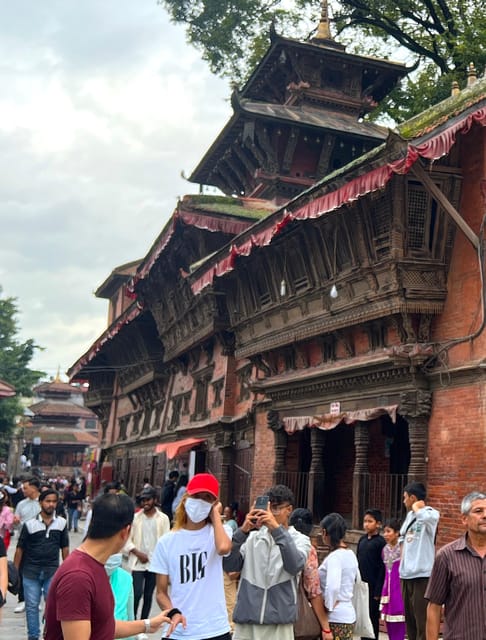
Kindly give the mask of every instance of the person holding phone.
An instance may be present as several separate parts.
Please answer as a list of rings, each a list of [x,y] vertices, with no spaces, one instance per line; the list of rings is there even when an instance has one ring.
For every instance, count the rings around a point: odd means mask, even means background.
[[[225,571],[241,571],[240,584],[233,616],[234,626],[233,640],[294,640],[293,624],[297,616],[297,597],[298,577],[304,568],[310,551],[311,544],[309,538],[289,525],[289,518],[293,509],[294,497],[292,491],[284,485],[276,485],[269,490],[266,495],[258,498],[239,529],[234,533],[231,554],[222,561]]]

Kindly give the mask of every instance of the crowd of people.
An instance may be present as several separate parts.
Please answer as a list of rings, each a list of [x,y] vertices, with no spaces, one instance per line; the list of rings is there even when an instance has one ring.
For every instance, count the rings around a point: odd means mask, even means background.
[[[85,535],[80,546],[70,552],[69,531],[78,529],[84,487],[80,481],[65,484],[61,489],[31,477],[22,484],[22,496],[13,510],[8,504],[16,493],[0,480],[0,610],[7,597],[8,569],[6,553],[13,527],[18,526],[14,563],[20,575],[19,605],[24,605],[29,640],[112,640],[116,638],[143,639],[156,632],[176,640],[317,640],[320,635],[295,624],[301,614],[297,593],[302,588],[323,640],[350,640],[354,634],[357,610],[353,601],[358,577],[368,585],[368,613],[375,639],[379,635],[381,619],[391,640],[437,640],[442,629],[444,640],[484,638],[486,631],[486,613],[483,584],[486,549],[486,493],[472,492],[463,499],[460,511],[465,534],[436,552],[436,537],[440,513],[426,503],[425,485],[415,481],[404,488],[403,501],[408,513],[402,522],[383,519],[377,508],[365,509],[363,531],[355,552],[346,544],[347,523],[339,512],[324,516],[319,526],[327,552],[321,563],[312,540],[316,528],[311,511],[296,506],[293,492],[286,486],[277,484],[256,500],[247,514],[241,514],[235,505],[223,506],[219,499],[219,481],[209,473],[198,473],[191,478],[171,472],[160,494],[145,480],[135,503],[116,482],[106,484],[88,514]],[[39,606],[43,595],[46,601],[42,637]],[[154,593],[160,613],[150,617]]]

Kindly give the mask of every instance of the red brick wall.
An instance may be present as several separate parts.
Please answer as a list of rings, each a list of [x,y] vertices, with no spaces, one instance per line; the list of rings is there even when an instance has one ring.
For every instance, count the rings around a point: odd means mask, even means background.
[[[254,455],[253,474],[251,481],[250,503],[252,503],[255,497],[261,494],[273,484],[273,473],[275,461],[275,443],[273,431],[267,427],[267,407],[263,410],[257,410],[256,414]]]
[[[468,383],[458,387],[448,386],[447,368],[465,367],[469,364],[482,360],[486,355],[486,331],[478,338],[448,350],[448,358],[442,377],[445,388],[434,391],[432,411],[429,425],[428,462],[428,480],[429,502],[441,511],[438,540],[439,546],[457,537],[462,531],[460,520],[460,503],[464,495],[475,489],[484,490],[485,475],[484,468],[484,454],[486,442],[485,405],[484,385],[481,381]],[[433,339],[439,341],[466,336],[478,328],[481,320],[479,267],[477,253],[460,229],[456,233],[448,282],[448,296],[444,311],[434,324]],[[468,136],[460,138],[463,179],[460,212],[477,234],[485,208],[481,192],[481,184],[486,174],[484,147],[486,142],[486,133],[483,128],[474,127]]]

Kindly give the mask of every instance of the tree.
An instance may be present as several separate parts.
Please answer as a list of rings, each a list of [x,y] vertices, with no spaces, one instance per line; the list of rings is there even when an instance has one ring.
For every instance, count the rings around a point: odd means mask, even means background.
[[[471,61],[481,73],[486,63],[486,4],[481,0],[341,0],[334,4],[332,21],[335,34],[340,41],[347,45],[350,52],[388,57],[407,49],[412,58],[414,72],[381,108],[397,119],[409,117],[449,95],[452,79],[464,85],[467,66]],[[273,0],[197,0],[158,0],[165,6],[174,22],[186,25],[188,41],[202,52],[212,71],[241,83],[269,44],[269,26],[274,23],[279,33],[298,38],[311,36],[310,29],[317,27],[321,6],[320,0],[295,0],[291,4]]]
[[[18,310],[15,297],[3,298],[0,287],[0,379],[16,387],[17,397],[0,400],[0,457],[5,457],[8,438],[14,428],[16,416],[22,415],[23,411],[19,396],[30,394],[33,387],[45,374],[39,371],[33,370],[28,366],[32,359],[36,350],[41,348],[31,339],[22,342],[18,340],[19,325],[17,318]]]

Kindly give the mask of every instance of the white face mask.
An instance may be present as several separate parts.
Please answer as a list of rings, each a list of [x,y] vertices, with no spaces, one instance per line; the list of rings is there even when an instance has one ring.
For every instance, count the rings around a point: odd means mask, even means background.
[[[192,522],[196,524],[202,522],[208,517],[212,507],[212,504],[200,499],[192,498],[187,498],[185,504],[185,510],[187,515]]]
[[[122,565],[122,553],[117,553],[119,554],[114,554],[110,556],[107,560],[105,564],[105,570],[109,577],[114,571]]]

